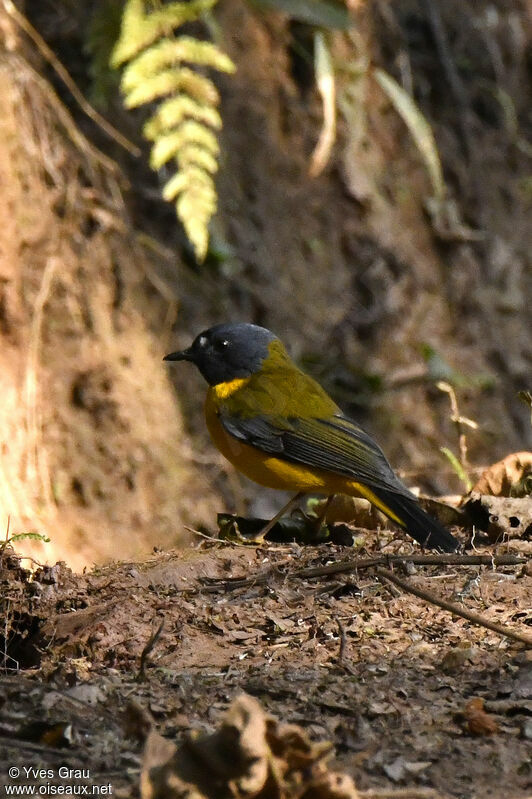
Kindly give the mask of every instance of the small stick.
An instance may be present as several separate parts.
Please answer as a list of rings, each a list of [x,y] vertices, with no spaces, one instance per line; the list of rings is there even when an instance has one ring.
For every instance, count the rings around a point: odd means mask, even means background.
[[[277,572],[277,566],[272,566],[258,573],[256,573],[250,577],[239,577],[229,578],[222,580],[203,578],[203,584],[199,590],[202,593],[215,593],[219,591],[231,591],[249,587],[262,585],[266,584],[271,577]]]
[[[452,55],[446,30],[439,9],[429,0],[425,0],[425,5],[427,9],[428,20],[435,42],[437,51],[452,94],[456,101],[458,116],[458,124],[461,131],[462,143],[467,160],[474,158],[475,152],[472,140],[471,127],[469,121],[469,114],[470,102],[468,94]]]
[[[252,537],[250,540],[260,542],[264,540],[264,538],[267,534],[284,515],[288,513],[289,510],[296,506],[304,495],[304,492],[300,491],[292,497],[270,521],[261,529],[259,533]]]
[[[401,556],[382,556],[374,558],[358,559],[352,559],[319,567],[311,567],[297,570],[283,575],[285,579],[320,577],[342,573],[379,566],[386,566],[391,563],[411,562],[417,565],[487,565],[493,567],[499,565],[518,565],[526,563],[528,559],[510,555],[493,556],[487,555],[471,555],[442,554],[436,555]],[[204,578],[202,587],[198,589],[201,593],[215,593],[219,591],[229,591],[264,584],[283,566],[291,561],[285,560],[249,577],[235,577],[226,579]]]
[[[263,551],[265,552],[270,551],[280,552],[293,550],[288,546],[275,545],[269,546],[264,542],[258,541],[256,542],[253,538],[246,542],[242,542],[235,540],[229,540],[206,534],[189,526],[183,525],[184,529],[199,537],[211,542],[226,546],[244,547],[250,550],[251,545],[255,545]]]
[[[378,566],[385,566],[391,563],[409,562],[418,565],[461,565],[468,566],[485,565],[490,566],[519,565],[527,562],[526,558],[510,555],[469,555],[447,554],[434,554],[430,555],[387,555],[371,558],[350,559],[322,566],[303,568],[290,573],[287,577],[294,578],[315,577],[341,573]]]
[[[211,536],[193,528],[188,526],[184,525],[184,529],[199,537],[217,544],[224,546],[236,546],[247,547],[249,550],[249,544],[237,541],[228,540],[214,536]]]
[[[343,669],[348,673],[356,677],[356,672],[352,665],[345,659],[345,654],[347,646],[347,640],[344,626],[338,618],[335,619],[339,632],[339,638],[340,642],[339,647],[339,651],[337,659],[338,666]]]
[[[340,665],[344,665],[344,660],[347,643],[345,629],[341,621],[337,618],[335,619],[339,632],[339,639],[340,641],[338,657],[338,661]]]
[[[444,796],[434,789],[428,788],[408,787],[410,788],[386,789],[371,789],[359,792],[360,799],[445,799]]]
[[[484,627],[493,631],[502,636],[524,643],[527,647],[532,648],[532,635],[527,635],[491,621],[480,615],[461,607],[454,603],[440,598],[429,592],[423,590],[403,580],[387,569],[378,568],[374,571],[378,577],[388,580],[404,590],[431,604],[435,605],[453,614],[466,619],[477,625]]]
[[[472,485],[469,477],[470,465],[468,461],[467,446],[467,439],[464,426],[467,426],[473,429],[478,429],[477,423],[472,420],[468,419],[460,414],[455,390],[450,384],[444,381],[437,382],[437,388],[449,396],[451,408],[451,421],[455,424],[459,440],[460,462],[464,475],[467,491],[471,489]]]
[[[158,640],[164,628],[164,618],[163,618],[158,628],[150,637],[142,651],[140,659],[139,671],[137,677],[137,681],[142,681],[146,679],[145,670],[146,661]]]

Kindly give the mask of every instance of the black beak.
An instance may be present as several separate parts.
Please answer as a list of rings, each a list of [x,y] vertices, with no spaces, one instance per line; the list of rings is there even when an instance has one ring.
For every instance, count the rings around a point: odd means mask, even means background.
[[[193,354],[190,349],[186,349],[182,351],[177,351],[167,355],[162,359],[165,361],[177,361],[184,360],[193,361]]]

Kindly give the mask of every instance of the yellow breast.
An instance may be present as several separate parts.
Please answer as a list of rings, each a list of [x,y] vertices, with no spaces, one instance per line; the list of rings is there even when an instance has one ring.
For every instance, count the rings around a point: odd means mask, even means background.
[[[219,419],[219,401],[238,390],[230,385],[238,382],[231,380],[231,384],[222,384],[209,388],[205,405],[205,414],[206,422],[212,441],[222,454],[240,471],[250,479],[262,485],[272,488],[289,491],[320,492],[327,493],[330,482],[334,475],[318,469],[286,461],[258,449],[239,440],[225,430]]]
[[[205,405],[205,419],[212,441],[222,454],[240,471],[255,482],[268,487],[290,491],[322,491],[326,482],[326,475],[322,476],[314,469],[310,469],[284,461],[239,440],[227,432],[219,420],[219,401],[222,396],[226,397],[231,390],[226,383],[209,388]],[[237,389],[233,388],[232,393]]]

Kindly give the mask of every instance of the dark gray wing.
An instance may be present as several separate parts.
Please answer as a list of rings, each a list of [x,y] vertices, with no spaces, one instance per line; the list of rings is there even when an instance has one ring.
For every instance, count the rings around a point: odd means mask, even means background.
[[[226,431],[236,438],[269,454],[282,455],[286,460],[350,477],[368,486],[411,496],[408,490],[395,475],[380,448],[362,428],[344,416],[338,415],[328,418],[291,419],[273,416],[259,416],[248,419],[221,414],[220,420]]]

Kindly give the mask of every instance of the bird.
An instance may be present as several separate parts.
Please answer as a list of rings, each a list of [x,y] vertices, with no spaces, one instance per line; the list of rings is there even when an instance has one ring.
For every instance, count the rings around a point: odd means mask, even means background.
[[[418,500],[396,475],[379,446],[366,431],[346,415],[321,386],[294,363],[280,339],[267,328],[244,322],[217,324],[200,333],[188,348],[165,355],[164,361],[188,361],[195,365],[208,384],[205,402],[205,421],[214,445],[244,475],[263,486],[297,493],[265,527],[261,535],[269,531],[275,522],[306,494],[343,494],[365,498],[423,547],[446,552],[455,552],[460,544],[449,531],[420,507]]]

